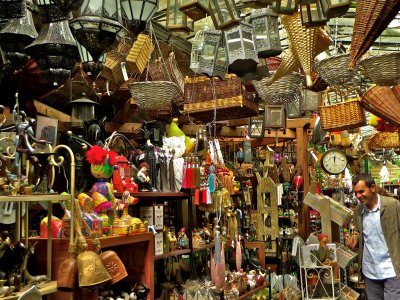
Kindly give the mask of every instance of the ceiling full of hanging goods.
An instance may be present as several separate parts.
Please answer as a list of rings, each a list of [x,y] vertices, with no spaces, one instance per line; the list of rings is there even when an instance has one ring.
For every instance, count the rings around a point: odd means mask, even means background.
[[[117,114],[129,101],[137,109],[124,122],[158,118],[167,120],[174,116],[189,115],[189,120],[210,121],[257,115],[259,106],[266,104],[290,105],[299,112],[304,92],[299,87],[299,83],[313,92],[323,91],[329,84],[337,93],[360,93],[366,90],[365,83],[375,82],[384,85],[398,84],[395,63],[398,59],[400,40],[399,1],[358,0],[222,0],[92,0],[84,1],[62,0],[0,0],[0,36],[1,58],[0,88],[2,92],[2,103],[11,108],[14,104],[14,95],[17,91],[25,102],[27,112],[35,113],[33,99],[64,112],[70,112],[69,102],[80,97],[82,92],[100,104],[109,121],[118,118]],[[391,73],[376,77],[376,66],[381,66],[383,74],[388,69],[395,69]],[[203,102],[196,90],[204,86]],[[214,108],[212,102],[218,98],[221,110]],[[223,108],[229,104],[231,113],[222,114]],[[169,98],[161,102],[156,98],[168,94]],[[157,95],[149,95],[151,90],[163,91]],[[244,108],[243,114],[234,113],[240,107]],[[153,104],[164,104],[156,110]]]

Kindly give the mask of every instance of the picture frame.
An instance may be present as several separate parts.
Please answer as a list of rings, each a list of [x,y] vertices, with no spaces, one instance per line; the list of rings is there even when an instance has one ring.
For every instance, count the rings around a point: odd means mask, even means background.
[[[250,117],[249,121],[248,132],[248,136],[251,138],[263,138],[264,136],[264,129],[265,131],[264,122],[264,114],[253,117]]]
[[[56,145],[57,141],[57,136],[58,120],[56,119],[46,117],[42,116],[37,116],[36,133],[36,139],[43,140],[47,140],[45,141],[50,142],[53,147]]]
[[[285,129],[286,127],[286,110],[284,105],[266,105],[265,108],[264,118],[265,128],[270,129]]]
[[[308,111],[315,112],[313,111],[318,111],[321,104],[322,98],[322,93],[324,92],[314,92],[310,90],[304,89],[303,90],[303,95],[300,99],[300,111],[304,112]]]

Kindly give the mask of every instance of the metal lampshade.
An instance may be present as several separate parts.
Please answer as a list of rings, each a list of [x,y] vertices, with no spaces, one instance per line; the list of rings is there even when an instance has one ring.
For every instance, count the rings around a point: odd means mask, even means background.
[[[275,56],[279,55],[282,51],[279,32],[279,26],[278,15],[268,8],[253,10],[250,17],[250,22],[254,29],[258,57],[268,57]]]
[[[254,31],[252,26],[249,23],[241,22],[240,24],[230,29],[225,31],[225,36],[226,46],[228,54],[228,59],[229,63],[228,68],[229,73],[233,73],[241,77],[248,73],[252,73],[256,72],[257,64],[259,62],[255,45]]]
[[[117,41],[126,34],[126,30],[120,22],[121,18],[121,12],[118,8],[119,4],[119,0],[85,0],[81,8],[81,16],[78,17],[69,22],[73,33],[78,42],[82,44],[90,53],[94,61],[98,61],[101,55],[105,52]]]
[[[223,30],[236,25],[240,23],[241,19],[237,8],[234,0],[209,0],[209,8],[211,15],[212,20],[214,24],[214,27]]]
[[[210,14],[208,6],[208,1],[206,0],[182,0],[179,8],[182,12],[194,21],[196,21],[206,17],[206,16]]]
[[[98,103],[94,101],[87,98],[85,93],[81,93],[81,98],[74,100],[70,101],[71,107],[71,126],[74,128],[81,128],[83,127],[83,123],[84,121],[88,121],[96,119],[96,109],[99,105]]]
[[[8,59],[13,68],[17,69],[21,67],[26,63],[29,58],[30,57],[26,54],[25,47],[31,43],[38,35],[33,22],[32,14],[28,9],[24,17],[10,19],[6,25],[0,32],[0,46],[2,50],[5,54],[5,58]]]
[[[326,24],[328,20],[325,15],[322,8],[320,0],[316,0],[316,1],[312,3],[302,4],[300,5],[302,26],[321,26]]]
[[[60,84],[61,83],[68,79],[79,58],[79,54],[76,42],[69,28],[68,20],[43,24],[39,34],[35,41],[26,47],[26,51],[34,58],[41,69],[45,71],[44,73],[47,79],[51,82]]]
[[[289,15],[293,14],[298,11],[298,8],[299,0],[278,0],[272,4],[271,8],[278,14],[289,14]]]
[[[94,82],[102,69],[106,59],[106,54],[102,55],[97,62],[93,60],[92,56],[90,54],[85,47],[84,47],[79,43],[77,43],[80,58],[83,70]]]
[[[241,2],[243,3],[243,7],[247,8],[251,8],[256,9],[266,8],[274,2],[277,0],[242,0]]]
[[[192,47],[190,67],[195,73],[200,74],[205,74],[211,77],[216,76],[223,78],[225,74],[226,70],[226,52],[223,43],[223,36],[221,31],[215,30],[206,29],[203,31],[201,30],[197,32],[195,37],[192,43]]]
[[[179,11],[180,4],[180,0],[167,0],[166,22],[166,26],[168,30],[175,32],[190,32],[194,30],[194,25],[193,20],[192,20],[185,15],[180,9]]]
[[[123,17],[127,22],[129,27],[133,32],[138,33],[144,30],[146,26],[146,24],[158,10],[159,0],[121,0],[121,2]]]
[[[59,21],[66,20],[69,18],[70,10],[72,3],[68,0],[57,0],[57,2],[53,0],[37,0],[38,2],[38,7],[39,13],[41,20],[45,23],[55,22]]]
[[[323,9],[325,16],[329,19],[342,16],[343,15],[347,12],[350,7],[351,3],[351,0],[321,0],[322,9]]]
[[[26,14],[26,1],[24,0],[0,0],[0,18],[8,19],[17,18],[21,18],[25,16]]]

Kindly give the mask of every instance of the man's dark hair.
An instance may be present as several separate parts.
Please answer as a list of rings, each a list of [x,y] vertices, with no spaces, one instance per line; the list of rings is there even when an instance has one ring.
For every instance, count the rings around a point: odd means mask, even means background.
[[[358,174],[354,176],[352,180],[352,185],[356,185],[358,182],[363,181],[364,181],[367,187],[370,188],[374,184],[376,184],[374,179],[369,175],[363,174]]]

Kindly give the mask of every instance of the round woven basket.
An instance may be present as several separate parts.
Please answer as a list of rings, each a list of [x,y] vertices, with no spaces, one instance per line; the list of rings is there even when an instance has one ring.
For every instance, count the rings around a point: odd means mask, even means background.
[[[364,94],[361,100],[361,104],[363,108],[369,111],[382,119],[400,127],[400,95],[399,86],[394,87],[382,86],[373,86]]]
[[[349,70],[348,66],[349,64],[349,53],[345,53],[347,54],[343,54],[332,56],[321,61],[316,64],[315,67],[317,71],[324,80],[330,85],[352,85],[353,80],[357,74],[357,70]]]
[[[393,148],[397,148],[400,147],[399,138],[399,133],[398,131],[392,132],[381,131],[376,133],[371,136],[367,143],[368,148],[372,150]]]
[[[139,107],[146,110],[153,110],[162,109],[180,97],[180,92],[179,88],[175,83],[168,81],[145,81],[143,82],[135,82],[129,85],[129,88],[132,96],[135,100]]]
[[[260,98],[267,104],[280,104],[289,103],[295,101],[300,96],[301,90],[300,84],[301,82],[301,75],[297,73],[291,73],[273,82],[272,84],[268,85],[268,78],[265,78],[260,81],[253,81],[253,84]]]
[[[356,68],[356,63],[370,48],[375,40],[379,37],[384,30],[397,14],[400,8],[400,1],[386,0],[358,0],[357,3],[356,12],[350,49],[350,59],[349,64],[350,68]]]
[[[387,53],[379,55],[372,56],[361,60],[360,65],[366,76],[374,83],[381,86],[391,86],[400,83],[400,50],[395,52]]]

